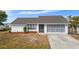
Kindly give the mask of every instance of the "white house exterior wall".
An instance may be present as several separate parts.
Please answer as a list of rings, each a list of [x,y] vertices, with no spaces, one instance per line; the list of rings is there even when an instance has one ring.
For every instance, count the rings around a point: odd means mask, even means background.
[[[77,34],[79,34],[79,27],[77,27]]]
[[[36,30],[39,34],[39,24],[37,24],[37,26]]]
[[[24,32],[24,29],[23,29],[25,25],[12,25],[10,26],[11,28],[11,32]],[[36,29],[29,29],[29,31],[37,31],[37,27],[36,25]]]
[[[65,34],[68,34],[68,24],[65,24]]]
[[[11,26],[11,32],[24,32],[23,29],[24,26]]]
[[[47,24],[44,24],[44,33],[47,33]]]

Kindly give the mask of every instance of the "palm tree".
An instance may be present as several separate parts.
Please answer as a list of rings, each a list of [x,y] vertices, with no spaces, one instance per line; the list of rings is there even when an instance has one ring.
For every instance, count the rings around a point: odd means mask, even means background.
[[[76,17],[73,17],[74,24],[74,28],[75,28],[77,34],[77,28],[79,25],[79,16],[74,16]]]
[[[69,26],[69,33],[74,33],[74,29],[73,24],[72,16],[68,16]]]
[[[79,24],[79,16],[75,16],[71,17],[69,15],[70,19],[69,17],[69,23],[71,30],[73,33],[77,33],[77,28]]]

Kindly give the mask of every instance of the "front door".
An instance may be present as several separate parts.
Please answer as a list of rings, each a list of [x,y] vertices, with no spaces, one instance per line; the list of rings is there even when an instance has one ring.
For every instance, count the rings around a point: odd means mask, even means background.
[[[39,24],[39,32],[45,33],[44,32],[44,24]]]

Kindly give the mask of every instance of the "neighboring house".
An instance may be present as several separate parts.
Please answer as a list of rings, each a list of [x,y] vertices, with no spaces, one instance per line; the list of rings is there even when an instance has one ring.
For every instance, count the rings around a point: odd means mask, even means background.
[[[48,33],[61,34],[67,34],[68,32],[68,23],[67,19],[62,16],[40,16],[37,18],[18,18],[14,21],[12,22],[10,26],[11,28],[11,32],[24,32],[23,28],[26,26],[26,27],[30,27],[29,32],[34,31],[34,32],[43,33]]]

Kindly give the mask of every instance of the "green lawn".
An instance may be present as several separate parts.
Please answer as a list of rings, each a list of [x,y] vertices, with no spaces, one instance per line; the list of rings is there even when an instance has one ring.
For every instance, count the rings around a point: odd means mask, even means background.
[[[40,35],[36,33],[12,33],[4,32],[0,32],[0,48],[2,49],[6,48],[4,49],[40,49],[38,48],[42,49],[46,49],[50,48],[48,41],[48,39],[47,35]]]

